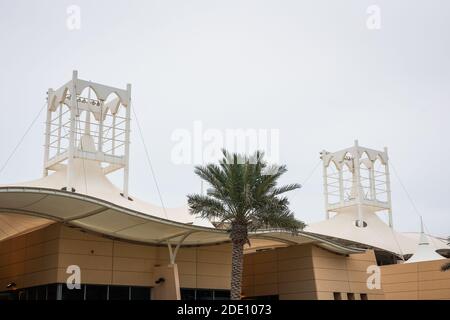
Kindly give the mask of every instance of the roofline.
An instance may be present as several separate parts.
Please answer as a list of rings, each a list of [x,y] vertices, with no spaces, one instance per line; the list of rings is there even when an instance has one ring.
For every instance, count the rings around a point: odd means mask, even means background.
[[[24,193],[48,195],[52,195],[89,202],[104,207],[106,211],[109,209],[147,220],[182,228],[195,232],[205,232],[221,234],[226,234],[229,232],[224,229],[218,229],[193,225],[153,216],[117,205],[105,200],[88,195],[61,190],[38,187],[12,186],[4,186],[0,188],[0,193]],[[249,232],[249,238],[271,239],[282,243],[294,245],[300,245],[300,243],[284,238],[278,238],[272,234],[279,233],[297,235],[313,240],[316,245],[335,252],[343,254],[361,253],[366,250],[358,248],[348,247],[302,230],[294,232],[281,229],[267,229]],[[22,214],[39,217],[74,226],[80,229],[102,235],[110,238],[139,243],[157,245],[162,245],[161,241],[157,242],[149,241],[141,241],[120,236],[116,236],[82,227],[72,221],[78,218],[62,219],[54,216],[27,210],[17,209],[0,208],[0,213],[4,212]],[[186,247],[214,245],[231,242],[229,241],[214,241],[196,245],[192,244],[187,244],[181,246]]]
[[[304,231],[303,230],[295,232],[285,230],[281,229],[267,229],[265,230],[259,230],[254,233],[257,238],[271,238],[281,242],[287,242],[291,243],[295,245],[300,245],[294,241],[291,241],[287,239],[281,239],[276,237],[270,236],[263,236],[266,234],[271,233],[300,234],[304,237],[316,241],[320,241],[316,244],[328,250],[334,251],[334,252],[338,251],[344,253],[344,254],[361,253],[365,252],[366,250],[361,248],[345,246],[335,242],[323,238],[322,236]]]
[[[223,233],[222,230],[199,226],[192,225],[167,219],[157,217],[150,215],[114,204],[106,200],[83,194],[49,188],[35,187],[0,187],[0,193],[17,192],[29,193],[60,196],[84,201],[99,205],[107,208],[108,209],[114,210],[151,221],[153,221],[197,231],[205,231]],[[55,219],[55,217],[38,213],[34,214],[34,216],[38,215],[44,218],[50,219],[59,222],[70,222],[71,219]],[[5,211],[4,209],[0,209],[0,210]],[[16,211],[18,209],[12,209]]]

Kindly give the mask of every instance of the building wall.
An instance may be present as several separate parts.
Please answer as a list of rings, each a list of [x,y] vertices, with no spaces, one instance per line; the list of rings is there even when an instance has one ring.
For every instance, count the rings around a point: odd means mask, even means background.
[[[334,293],[340,293],[342,298],[347,300],[347,293],[353,293],[356,299],[361,299],[360,293],[366,294],[368,299],[383,299],[384,296],[382,290],[368,290],[366,283],[368,276],[366,267],[376,264],[376,259],[372,251],[362,254],[352,255],[348,257],[332,253],[313,245],[302,245],[275,249],[246,255],[244,260],[243,295],[247,297],[278,295],[280,300],[291,299],[334,299]]]
[[[5,288],[8,283],[14,281],[18,288],[28,287],[51,283],[65,283],[69,275],[66,272],[68,265],[78,265],[81,269],[81,283],[140,286],[154,286],[153,271],[155,267],[169,265],[169,255],[167,247],[146,246],[113,240],[90,234],[58,224],[54,224],[45,228],[8,240],[0,242],[0,288]],[[180,288],[191,288],[229,289],[230,283],[231,261],[231,245],[218,245],[214,246],[193,248],[181,248],[178,253],[176,261],[179,272]]]
[[[293,246],[284,248],[253,253],[244,256],[244,261],[243,284],[242,293],[244,297],[253,297],[262,296],[279,295],[279,299],[316,299],[312,258],[312,246]]]
[[[279,299],[334,299],[334,293],[341,293],[342,299],[347,299],[347,293],[354,293],[355,299],[361,299],[360,293],[367,294],[367,299],[450,299],[450,272],[441,272],[440,267],[446,260],[408,264],[381,266],[382,290],[368,290],[366,284],[368,276],[367,267],[376,263],[374,254],[371,250],[363,254],[344,256],[335,254],[313,245],[300,245],[249,254],[244,257],[243,295],[247,297],[279,295]],[[80,265],[82,283],[137,286],[154,286],[155,268],[167,266],[170,260],[167,247],[146,246],[111,240],[56,224],[41,229],[0,243],[0,292],[11,282],[16,282],[18,289],[52,283],[65,283],[68,276],[66,270],[69,265]],[[231,245],[218,245],[214,246],[193,248],[181,248],[176,261],[178,265],[180,288],[229,289],[231,265]]]
[[[44,229],[37,230],[28,234],[19,236],[18,237],[0,242],[0,291],[4,291],[9,283],[14,282],[20,287],[29,287],[47,283],[52,283],[56,282],[58,270],[59,234],[59,229],[54,226],[50,226]]]
[[[386,299],[393,300],[407,300],[411,299],[415,300],[436,299],[450,299],[450,271],[442,272],[441,267],[445,262],[449,262],[449,259],[442,260],[423,262],[382,266],[381,271],[382,286],[385,293]]]
[[[330,300],[334,299],[334,293],[341,293],[342,300],[348,299],[347,293],[353,293],[356,300],[361,299],[361,294],[366,294],[368,300],[377,300],[384,299],[384,294],[382,289],[369,289],[367,285],[367,280],[371,274],[366,273],[369,266],[377,265],[375,254],[371,250],[361,254],[354,254],[347,256],[338,255],[330,252],[318,247],[312,246],[312,255],[314,270],[314,276],[318,299],[325,299]]]

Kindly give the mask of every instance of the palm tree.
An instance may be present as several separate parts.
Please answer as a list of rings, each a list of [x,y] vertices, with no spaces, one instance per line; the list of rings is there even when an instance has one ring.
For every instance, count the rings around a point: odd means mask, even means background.
[[[196,166],[195,173],[210,185],[206,195],[193,194],[188,196],[188,202],[191,214],[198,215],[218,223],[229,231],[232,247],[231,294],[231,300],[239,300],[241,296],[241,286],[243,266],[243,253],[245,244],[250,244],[248,233],[259,229],[276,228],[295,232],[305,226],[303,222],[296,220],[289,208],[289,200],[283,194],[301,187],[297,184],[293,184],[277,187],[277,181],[287,170],[285,166],[269,166],[265,160],[263,152],[257,152],[249,157],[236,154],[231,155],[224,150],[222,159],[218,164],[209,164],[205,166]]]

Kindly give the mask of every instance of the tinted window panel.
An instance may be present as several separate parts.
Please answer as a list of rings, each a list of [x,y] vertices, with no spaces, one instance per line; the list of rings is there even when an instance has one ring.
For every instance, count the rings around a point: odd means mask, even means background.
[[[84,300],[84,285],[81,286],[81,289],[74,289],[70,290],[65,283],[62,286],[62,300]]]
[[[150,288],[144,287],[131,287],[131,300],[150,300],[151,298],[150,294],[151,294]]]
[[[57,296],[57,284],[51,284],[47,286],[47,300],[56,300]]]
[[[36,300],[36,288],[32,287],[33,288],[28,288],[27,291],[27,300]]]
[[[197,290],[197,296],[196,294],[197,300],[213,300],[213,290]]]
[[[21,291],[19,293],[19,300],[26,300],[27,298],[27,291],[25,290]]]
[[[224,290],[215,290],[214,293],[214,299],[217,300],[230,300],[230,291]]]
[[[129,287],[127,286],[110,286],[109,289],[109,300],[129,300]]]
[[[195,290],[193,289],[181,289],[181,300],[195,300]]]
[[[36,300],[46,300],[47,290],[46,286],[38,286],[40,287],[36,287]]]
[[[86,300],[107,300],[107,286],[97,285],[86,285]]]

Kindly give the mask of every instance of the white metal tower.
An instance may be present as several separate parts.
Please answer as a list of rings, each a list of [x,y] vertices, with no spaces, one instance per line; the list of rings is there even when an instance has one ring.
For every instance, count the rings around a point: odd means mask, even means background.
[[[321,157],[323,164],[323,177],[326,217],[329,220],[332,213],[338,213],[351,207],[356,208],[358,213],[358,218],[355,224],[359,227],[365,227],[364,216],[368,212],[374,212],[387,211],[389,218],[389,227],[393,227],[391,203],[391,198],[390,179],[387,147],[383,151],[379,151],[359,146],[357,139],[354,145],[349,148],[332,153],[325,151],[321,151]],[[364,211],[364,207],[371,209]]]
[[[77,71],[73,71],[72,80],[56,90],[49,88],[47,99],[48,103],[45,136],[44,169],[44,176],[65,166],[67,177],[65,190],[73,192],[74,159],[79,159],[95,161],[99,162],[105,175],[123,168],[123,197],[128,198],[129,155],[130,131],[131,87],[128,83],[126,89],[121,89],[79,79]],[[88,141],[95,145],[86,146]]]

